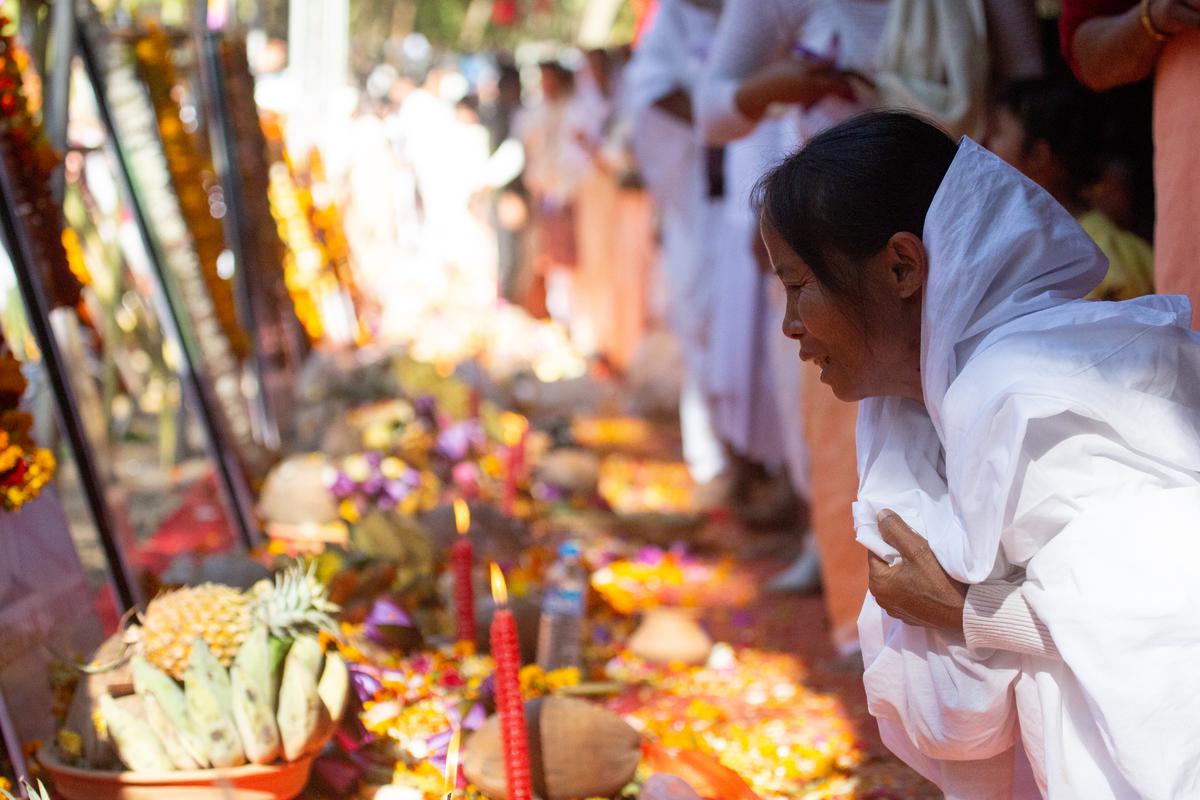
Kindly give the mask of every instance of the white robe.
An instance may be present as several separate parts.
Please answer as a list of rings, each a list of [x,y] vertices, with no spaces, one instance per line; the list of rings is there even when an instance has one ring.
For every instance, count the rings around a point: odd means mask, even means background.
[[[783,428],[774,388],[769,341],[781,335],[778,321],[768,306],[768,286],[777,279],[761,270],[753,249],[759,226],[751,205],[751,191],[760,176],[787,153],[786,123],[781,117],[761,122],[750,135],[726,145],[726,192],[719,239],[716,245],[715,295],[706,374],[708,390],[714,400],[716,425],[723,439],[741,454],[774,469],[784,463]]]
[[[1042,793],[1053,799],[1200,798],[1200,617],[1200,340],[1188,331],[1189,307],[1179,297],[1151,297],[1123,303],[1090,303],[1079,300],[1104,277],[1105,260],[1075,221],[1040,188],[966,138],[929,211],[923,235],[930,261],[922,326],[923,405],[891,397],[862,402],[858,434],[861,487],[855,515],[860,541],[885,558],[896,555],[879,537],[874,513],[889,506],[924,536],[950,576],[968,583],[1000,578],[1022,581],[1022,594],[1050,632],[1062,661],[998,651],[969,652],[961,637],[906,625],[888,616],[868,597],[860,619],[868,701],[886,743],[954,798],[1027,797],[1011,786],[1014,747],[1023,745]]]
[[[633,147],[641,173],[655,201],[661,222],[662,263],[667,293],[665,315],[680,342],[685,368],[680,409],[684,456],[694,479],[701,483],[715,478],[726,467],[723,449],[714,427],[711,408],[702,381],[709,339],[715,268],[709,232],[721,205],[707,198],[702,141],[691,126],[655,107],[655,103],[677,90],[692,92],[705,63],[717,23],[717,14],[682,0],[663,0],[649,30],[645,33],[625,73],[625,95],[633,121]]]

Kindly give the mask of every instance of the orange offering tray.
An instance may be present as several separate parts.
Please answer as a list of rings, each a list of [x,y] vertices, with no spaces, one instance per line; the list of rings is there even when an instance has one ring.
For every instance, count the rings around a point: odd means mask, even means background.
[[[46,745],[38,752],[38,760],[53,780],[57,795],[67,800],[291,800],[299,795],[307,783],[313,762],[311,755],[293,762],[270,765],[247,765],[234,768],[160,772],[116,772],[91,770],[66,765],[60,759],[53,745]]]

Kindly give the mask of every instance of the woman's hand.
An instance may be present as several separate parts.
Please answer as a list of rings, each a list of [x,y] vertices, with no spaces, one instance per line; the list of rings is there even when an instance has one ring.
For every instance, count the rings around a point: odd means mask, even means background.
[[[1189,29],[1200,27],[1200,0],[1151,0],[1148,11],[1151,21],[1159,32],[1169,36],[1177,34]]]
[[[1077,64],[1077,75],[1086,86],[1094,91],[1103,91],[1147,78],[1152,74],[1164,44],[1150,36],[1142,22],[1142,3],[1136,3],[1125,12],[1109,16],[1095,16],[1082,23],[1074,32],[1071,48]],[[1200,0],[1151,0],[1148,9],[1150,20],[1157,30],[1168,37],[1200,26]]]
[[[855,96],[853,87],[844,75],[830,63],[787,58],[773,62],[747,79],[736,92],[735,101],[739,110],[750,119],[757,120],[763,117],[771,103],[798,104],[806,108],[828,96],[834,95],[853,100]]]
[[[925,539],[916,533],[894,512],[886,510],[879,514],[878,520],[881,537],[901,554],[901,560],[892,566],[874,553],[868,553],[870,591],[880,606],[890,615],[909,624],[961,633],[963,612],[967,586],[951,578],[942,568]]]

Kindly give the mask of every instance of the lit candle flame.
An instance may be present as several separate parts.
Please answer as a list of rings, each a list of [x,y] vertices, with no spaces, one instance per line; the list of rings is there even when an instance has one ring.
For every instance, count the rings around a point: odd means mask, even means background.
[[[449,800],[453,795],[456,788],[459,765],[459,759],[461,739],[461,729],[455,729],[449,744],[447,752],[444,781],[445,797]]]
[[[468,504],[460,498],[453,501],[454,516],[456,529],[460,535],[464,535],[468,532],[470,525],[470,513]]]
[[[507,605],[508,599],[508,594],[505,579],[502,571],[498,565],[493,562],[490,566],[490,574],[492,597],[497,606],[503,606]]]

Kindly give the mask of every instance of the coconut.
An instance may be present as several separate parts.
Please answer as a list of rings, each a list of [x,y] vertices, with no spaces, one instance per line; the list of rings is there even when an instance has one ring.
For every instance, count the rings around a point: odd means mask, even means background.
[[[632,780],[640,760],[640,735],[618,716],[596,705],[577,699],[551,696],[525,702],[525,711],[535,795],[546,800],[573,800],[577,798],[613,796]],[[504,752],[499,718],[493,715],[466,743],[463,766],[467,779],[494,800],[508,800],[504,766]]]

